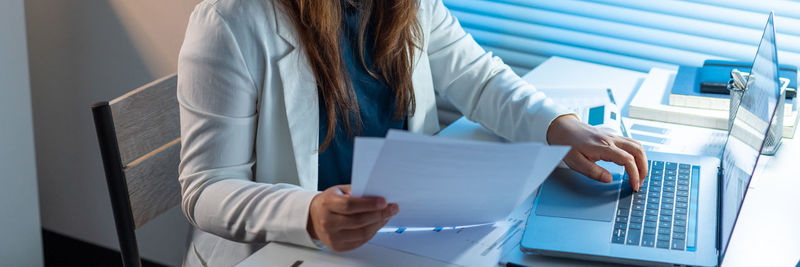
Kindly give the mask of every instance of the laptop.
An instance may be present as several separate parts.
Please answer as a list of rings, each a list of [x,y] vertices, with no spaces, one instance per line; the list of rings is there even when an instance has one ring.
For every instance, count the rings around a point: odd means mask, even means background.
[[[649,172],[639,192],[633,192],[622,168],[614,165],[603,165],[616,176],[614,183],[602,184],[568,169],[556,169],[541,187],[533,205],[520,246],[523,251],[543,255],[566,257],[628,264],[714,266],[719,265],[722,261],[754,171],[774,117],[781,89],[779,77],[773,16],[771,12],[764,30],[748,81],[748,87],[736,112],[722,154],[719,158],[665,153],[647,152]]]

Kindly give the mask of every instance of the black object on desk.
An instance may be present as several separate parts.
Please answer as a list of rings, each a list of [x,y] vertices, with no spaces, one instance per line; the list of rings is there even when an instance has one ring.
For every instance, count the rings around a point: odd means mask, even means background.
[[[729,94],[727,86],[731,78],[730,74],[733,69],[737,69],[742,72],[749,72],[752,66],[751,62],[743,62],[719,60],[706,60],[703,65],[698,74],[697,81],[700,85],[700,93]],[[785,97],[789,99],[796,97],[797,81],[797,67],[794,66],[781,64],[779,67],[779,76],[790,80]]]

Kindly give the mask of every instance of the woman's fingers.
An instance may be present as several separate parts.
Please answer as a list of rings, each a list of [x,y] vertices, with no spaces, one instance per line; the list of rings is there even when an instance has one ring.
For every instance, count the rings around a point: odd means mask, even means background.
[[[325,243],[329,248],[335,251],[346,251],[354,249],[369,241],[376,233],[381,228],[399,211],[397,204],[391,203],[384,210],[352,215],[343,215],[329,212],[323,224],[326,230]]]
[[[616,146],[622,149],[630,154],[634,156],[639,173],[640,181],[640,185],[643,183],[647,176],[648,172],[648,165],[646,157],[645,152],[641,144],[634,140],[629,138],[626,138],[615,141]]]
[[[375,232],[387,222],[393,216],[399,212],[399,206],[395,203],[387,204],[385,199],[377,197],[360,198],[349,196],[349,186],[328,188],[313,198],[309,207],[309,221],[306,229],[312,237],[320,240],[333,251],[344,251],[356,248],[370,239]]]
[[[324,206],[333,212],[340,214],[353,214],[365,212],[376,211],[383,209],[387,206],[385,199],[378,197],[369,197],[363,198],[353,197],[349,195],[333,195],[326,199],[322,206]]]
[[[581,122],[575,116],[560,116],[553,121],[547,131],[547,139],[549,144],[556,145],[567,145],[573,148],[564,160],[571,168],[593,179],[601,181],[610,180],[611,175],[600,171],[601,168],[594,163],[599,160],[613,162],[624,167],[630,179],[632,188],[638,191],[647,175],[647,160],[643,149],[639,143],[632,139],[611,135],[597,128]]]
[[[592,179],[605,183],[610,183],[612,180],[612,175],[605,169],[601,167],[592,161],[588,159],[582,154],[574,150],[569,152],[569,153],[565,159],[565,163],[571,168],[576,171]]]
[[[388,220],[383,220],[357,229],[353,229],[343,230],[338,234],[342,235],[340,240],[344,243],[349,243],[354,242],[363,244],[370,240],[388,221]]]
[[[348,215],[338,215],[336,219],[337,223],[339,229],[355,229],[362,228],[369,225],[380,222],[389,218],[397,214],[398,210],[397,204],[394,203],[387,205],[387,207],[381,210],[361,213]]]
[[[639,173],[636,162],[634,156],[623,150],[613,145],[603,147],[605,148],[598,151],[594,151],[599,159],[606,161],[612,162],[620,166],[624,166],[625,170],[629,177],[632,188],[636,191],[638,191],[641,185]]]

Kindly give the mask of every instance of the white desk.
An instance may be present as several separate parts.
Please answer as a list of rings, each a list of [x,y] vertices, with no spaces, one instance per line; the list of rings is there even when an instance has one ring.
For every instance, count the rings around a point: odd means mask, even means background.
[[[733,235],[723,266],[794,266],[800,259],[800,188],[800,173],[793,169],[800,161],[800,144],[795,140],[786,139],[775,157],[763,157],[749,190]],[[289,266],[297,260],[305,260],[304,266],[312,266],[315,261],[323,260],[330,264],[339,264],[346,266],[451,266],[446,263],[369,244],[348,253],[323,252],[284,244],[271,243],[241,262],[239,266]],[[561,58],[554,56],[523,77],[540,88],[612,88],[619,103],[626,106],[645,77],[643,73]],[[604,266],[602,263],[528,255],[524,255],[515,247],[504,260],[531,266],[577,266],[581,265]],[[461,121],[441,131],[441,136],[462,137],[486,136],[486,130],[475,125]],[[627,113],[623,107],[623,114]]]

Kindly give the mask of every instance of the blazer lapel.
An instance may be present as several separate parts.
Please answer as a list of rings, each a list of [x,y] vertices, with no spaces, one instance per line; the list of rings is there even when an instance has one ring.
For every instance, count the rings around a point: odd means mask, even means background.
[[[417,50],[417,57],[412,75],[412,80],[414,87],[414,92],[416,105],[416,109],[414,115],[408,118],[408,131],[430,134],[438,133],[439,125],[435,100],[435,96],[431,74],[430,66],[427,60],[427,56],[423,55],[424,50]]]
[[[412,132],[417,132],[431,134],[438,132],[439,128],[439,124],[435,100],[436,102],[435,92],[433,86],[432,74],[427,55],[427,38],[423,38],[424,42],[421,49],[415,51],[414,66],[412,76],[412,81],[414,85],[414,90],[416,105],[415,115],[409,117],[408,126],[408,130]],[[429,18],[427,7],[426,8],[427,1],[422,1],[418,13],[418,17],[423,33],[427,33],[431,30],[427,18]]]
[[[305,55],[299,47],[296,32],[287,16],[275,7],[277,32],[291,47],[291,51],[277,62],[282,85],[287,118],[298,176],[299,182],[303,187],[316,190],[318,183],[317,179],[318,163],[317,152],[319,140],[319,115],[318,96],[316,88],[316,82]]]
[[[292,46],[294,47],[298,47],[299,41],[294,27],[291,20],[286,13],[279,9],[278,4],[273,4],[273,10],[275,14],[275,20],[276,29],[275,29],[279,36]]]

